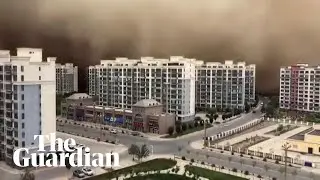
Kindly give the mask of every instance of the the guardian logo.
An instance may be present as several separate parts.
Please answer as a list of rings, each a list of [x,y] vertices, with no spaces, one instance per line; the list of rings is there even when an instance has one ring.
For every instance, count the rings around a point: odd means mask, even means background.
[[[29,148],[20,148],[16,150],[13,155],[14,164],[20,167],[64,167],[68,163],[70,166],[75,167],[83,166],[90,167],[112,167],[119,166],[119,153],[94,153],[90,154],[90,147],[71,149],[70,147],[76,147],[76,141],[71,138],[64,140],[60,138],[56,139],[55,133],[50,133],[50,135],[35,135],[34,140],[38,139],[39,143],[38,152],[29,154]],[[48,139],[50,142],[50,150],[45,150],[45,139]],[[26,155],[20,159],[21,155],[24,150]],[[71,153],[56,153],[58,152],[73,152]]]

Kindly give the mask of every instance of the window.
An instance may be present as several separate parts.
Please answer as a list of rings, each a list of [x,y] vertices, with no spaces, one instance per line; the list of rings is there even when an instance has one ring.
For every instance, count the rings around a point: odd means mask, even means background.
[[[39,80],[41,80],[41,76],[39,76]]]
[[[39,67],[39,71],[41,71],[41,67]]]
[[[22,138],[25,138],[25,132],[22,132]]]
[[[24,91],[24,85],[21,85],[21,91]]]
[[[22,104],[21,107],[22,110],[26,109],[25,108],[24,104]]]
[[[25,141],[22,141],[22,147],[25,147]]]
[[[25,114],[23,112],[21,115],[22,117],[20,118],[24,119],[25,118]]]
[[[26,128],[25,127],[25,124],[23,122],[22,124],[22,129]]]
[[[24,72],[24,66],[21,66],[21,72]]]
[[[24,94],[22,94],[21,97],[22,100],[24,100]]]
[[[21,81],[24,81],[24,75],[21,75]]]

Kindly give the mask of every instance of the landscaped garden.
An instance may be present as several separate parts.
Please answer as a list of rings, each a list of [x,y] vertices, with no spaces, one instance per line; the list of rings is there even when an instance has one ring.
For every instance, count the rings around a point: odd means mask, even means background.
[[[121,175],[135,174],[135,173],[151,171],[158,171],[162,170],[169,169],[175,166],[177,162],[175,160],[169,159],[155,159],[153,160],[152,160],[145,162],[132,166],[117,170],[106,173],[96,176],[88,178],[88,180],[105,180],[107,179],[119,177]]]
[[[282,134],[297,128],[299,127],[295,125],[289,125],[283,126],[285,125],[280,124],[276,129],[271,131],[265,134],[270,134],[276,136],[280,136]]]
[[[269,139],[268,137],[258,136],[252,136],[254,137],[247,138],[244,140],[240,142],[233,144],[232,147],[234,149],[247,149],[249,147],[259,143],[265,141]]]
[[[246,178],[244,178],[223,173],[207,169],[190,165],[186,165],[185,168],[186,171],[190,174],[190,173],[195,175],[199,177],[202,177],[207,178],[211,180],[246,180]]]
[[[190,180],[194,179],[186,176],[185,176],[174,174],[148,174],[150,175],[141,176],[137,176],[129,178],[126,179],[128,180]]]

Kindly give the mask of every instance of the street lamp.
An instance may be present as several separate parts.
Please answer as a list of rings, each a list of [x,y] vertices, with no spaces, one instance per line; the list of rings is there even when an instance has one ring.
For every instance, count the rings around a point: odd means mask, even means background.
[[[284,150],[285,154],[285,180],[287,180],[287,154],[288,150],[292,147],[291,146],[287,141],[286,143],[282,145],[282,149]]]

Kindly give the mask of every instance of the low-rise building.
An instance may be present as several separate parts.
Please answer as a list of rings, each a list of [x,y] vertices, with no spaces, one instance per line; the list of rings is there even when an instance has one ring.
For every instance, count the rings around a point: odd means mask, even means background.
[[[151,99],[146,99],[139,101],[133,105],[131,110],[127,109],[120,109],[104,107],[105,106],[88,105],[84,104],[80,101],[72,103],[66,103],[62,105],[62,112],[63,116],[69,119],[73,119],[79,121],[85,121],[98,123],[127,128],[136,131],[155,133],[160,134],[164,134],[168,133],[168,128],[174,126],[175,120],[175,114],[163,113],[163,105],[156,101]]]
[[[315,127],[317,128],[313,128],[306,131],[298,134],[291,137],[287,140],[291,146],[290,150],[306,154],[320,155],[320,127]]]

